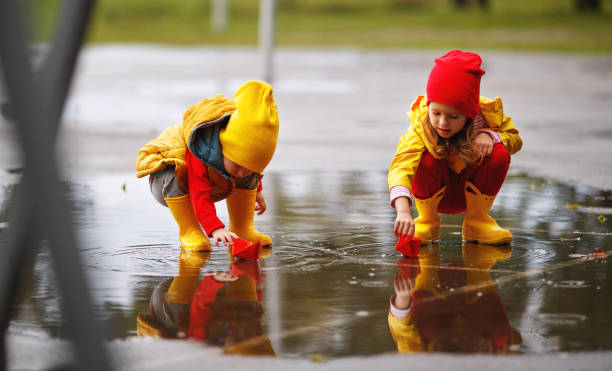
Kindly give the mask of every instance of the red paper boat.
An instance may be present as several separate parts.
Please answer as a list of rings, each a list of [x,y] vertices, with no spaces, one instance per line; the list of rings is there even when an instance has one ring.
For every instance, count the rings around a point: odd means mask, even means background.
[[[261,242],[259,241],[254,242],[248,241],[238,237],[233,239],[232,246],[232,254],[236,257],[240,259],[249,260],[258,260],[261,249],[262,249]]]
[[[258,261],[237,260],[231,265],[232,273],[238,276],[246,275],[256,282],[260,282],[262,274],[262,272]]]
[[[421,239],[416,237],[410,236],[405,236],[407,237],[402,236],[398,241],[395,247],[395,249],[403,255],[407,257],[417,257],[420,250]]]
[[[400,271],[402,275],[406,278],[411,279],[415,279],[419,275],[421,271],[418,257],[412,258],[402,257],[396,264]]]

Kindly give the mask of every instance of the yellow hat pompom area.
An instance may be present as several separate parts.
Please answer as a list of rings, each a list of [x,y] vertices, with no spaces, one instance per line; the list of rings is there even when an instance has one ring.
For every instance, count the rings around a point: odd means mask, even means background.
[[[237,164],[257,173],[262,173],[270,161],[276,149],[279,125],[277,109],[272,92],[272,88],[269,84],[259,81],[248,81],[238,89],[235,95],[236,110],[232,114],[227,125],[219,134],[223,155]]]

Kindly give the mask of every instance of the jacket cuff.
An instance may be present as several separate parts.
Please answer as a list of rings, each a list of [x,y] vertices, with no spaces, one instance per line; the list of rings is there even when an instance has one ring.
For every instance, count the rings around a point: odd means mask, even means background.
[[[489,129],[482,129],[484,130],[480,130],[479,133],[483,132],[488,134],[493,140],[494,144],[501,143],[501,139],[500,135],[496,131]]]
[[[206,219],[200,222],[208,237],[212,237],[211,233],[217,229],[222,228],[226,227],[225,226],[216,216],[217,215],[211,215],[207,217],[206,218]]]
[[[409,188],[405,186],[397,185],[399,186],[393,186],[390,191],[390,203],[391,207],[395,208],[395,200],[400,197],[407,197],[409,201],[410,206],[412,206],[412,196],[411,192]]]
[[[390,312],[392,316],[398,319],[402,319],[406,317],[410,314],[411,309],[410,307],[406,309],[400,309],[394,306],[394,300],[395,296],[390,297]]]

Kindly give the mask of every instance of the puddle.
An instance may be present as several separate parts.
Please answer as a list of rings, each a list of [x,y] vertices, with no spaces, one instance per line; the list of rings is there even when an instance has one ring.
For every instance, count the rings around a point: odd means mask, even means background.
[[[232,262],[223,246],[207,254],[181,254],[176,241],[177,228],[169,212],[154,201],[145,182],[130,175],[93,179],[89,182],[72,184],[77,228],[96,313],[105,323],[108,338],[146,336],[191,337],[231,354],[263,354],[286,358],[321,359],[410,351],[520,353],[524,354],[581,351],[611,350],[612,264],[582,257],[597,249],[612,251],[612,197],[607,193],[580,186],[567,186],[539,179],[509,176],[496,201],[492,215],[515,235],[511,249],[461,243],[461,215],[442,216],[441,242],[422,249],[419,259],[404,259],[395,252],[392,225],[395,216],[388,204],[385,172],[288,172],[266,174],[265,191],[268,212],[255,218],[258,228],[272,237],[275,245],[257,262]],[[41,248],[24,275],[29,280],[22,285],[9,331],[63,337],[63,313],[48,252]],[[410,315],[403,321],[389,319],[389,305],[396,281],[412,281],[417,288]],[[11,185],[0,188],[0,241],[4,241]],[[224,202],[217,204],[221,220],[228,221]]]

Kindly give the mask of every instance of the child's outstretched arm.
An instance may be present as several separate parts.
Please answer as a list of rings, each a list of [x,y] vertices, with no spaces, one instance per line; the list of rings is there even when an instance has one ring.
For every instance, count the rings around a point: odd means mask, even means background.
[[[413,123],[399,141],[396,152],[390,165],[388,176],[388,182],[391,199],[391,206],[396,207],[397,216],[394,225],[394,234],[399,235],[406,236],[414,234],[414,223],[410,212],[411,200],[410,188],[412,180],[425,150],[425,144],[415,130],[415,126],[421,127],[419,123]],[[401,189],[401,192],[394,192],[392,188]]]
[[[265,202],[265,198],[260,190],[258,190],[256,194],[256,202],[255,211],[257,211],[257,215],[261,215],[262,214],[266,211],[267,207]]]
[[[414,288],[414,281],[400,273],[395,276],[394,280],[394,284],[395,296],[391,300],[392,305],[401,310],[405,310],[411,307],[412,302],[411,295]]]
[[[395,206],[397,215],[395,220],[394,227],[394,232],[396,236],[410,236],[414,234],[414,223],[413,219],[411,215],[410,204],[410,200],[406,197],[398,197],[395,201]]]
[[[211,236],[212,232],[220,228],[226,227],[217,216],[215,206],[210,194],[212,186],[208,177],[208,172],[206,166],[201,162],[192,154],[188,150],[187,155],[188,178],[189,192],[195,214],[200,224],[207,234]]]

